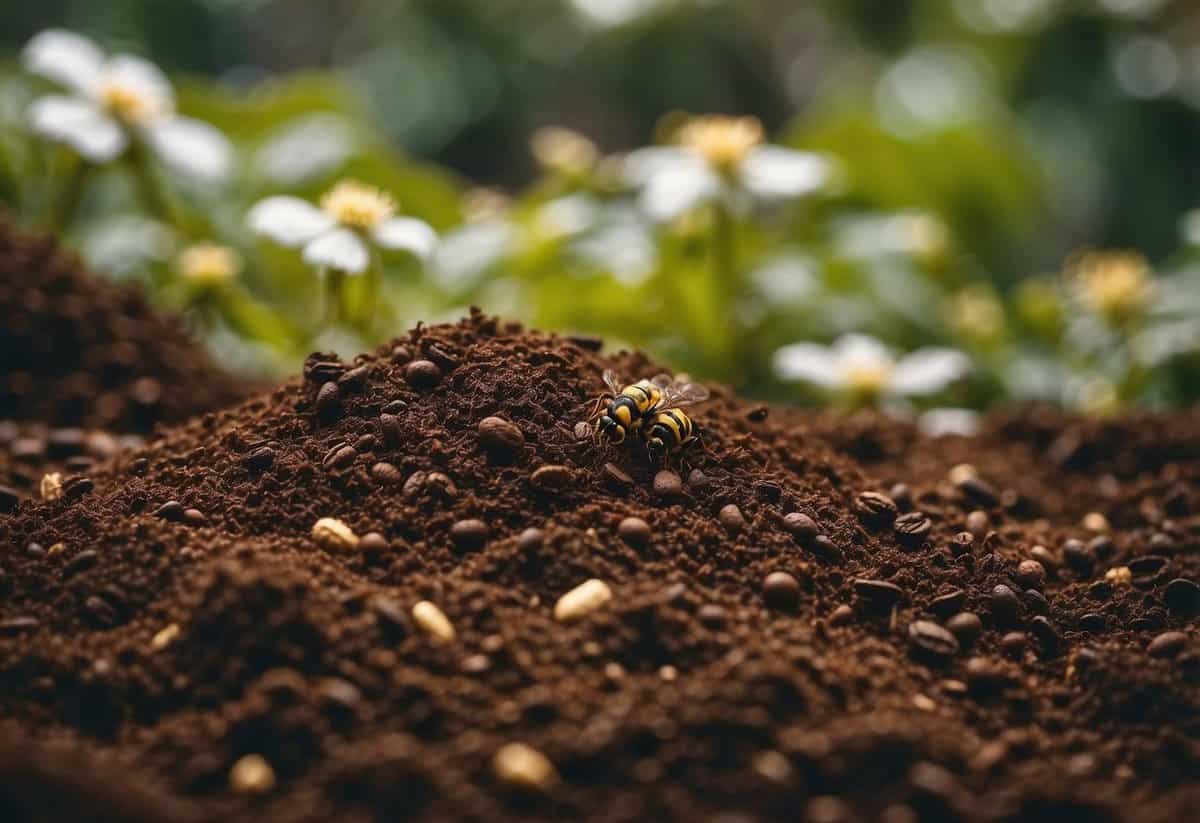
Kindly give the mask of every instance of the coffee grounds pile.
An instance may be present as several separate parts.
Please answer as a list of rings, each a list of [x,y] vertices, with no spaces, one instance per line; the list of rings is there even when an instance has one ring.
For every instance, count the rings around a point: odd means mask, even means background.
[[[247,396],[247,384],[220,371],[188,335],[180,319],[154,311],[136,290],[111,283],[87,271],[79,260],[49,237],[21,232],[0,213],[0,487],[0,512],[18,496],[30,493],[48,468],[68,473],[86,467],[86,461],[108,457],[121,435],[146,435],[159,422],[178,422]]]
[[[637,443],[598,445],[588,425],[608,367],[629,380],[659,371],[641,355],[599,356],[597,341],[541,335],[476,314],[454,326],[425,327],[354,363],[313,354],[300,377],[273,392],[164,431],[141,449],[119,454],[55,500],[23,503],[0,531],[0,819],[359,821],[390,819],[762,820],[847,821],[1187,820],[1200,805],[1200,586],[1200,413],[1097,423],[1039,413],[998,418],[981,438],[924,440],[907,426],[870,417],[832,421],[743,403],[716,386],[711,400],[689,409],[704,440],[660,470]]]

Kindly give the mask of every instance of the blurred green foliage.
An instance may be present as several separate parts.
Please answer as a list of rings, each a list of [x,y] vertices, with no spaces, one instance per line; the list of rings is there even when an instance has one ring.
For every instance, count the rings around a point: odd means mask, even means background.
[[[217,125],[237,147],[238,174],[216,189],[182,185],[163,174],[176,225],[132,186],[128,168],[97,169],[83,188],[67,233],[93,263],[117,277],[140,278],[163,303],[187,309],[226,361],[250,369],[286,371],[314,346],[354,351],[418,321],[451,316],[472,302],[549,327],[604,334],[611,344],[642,344],[696,376],[722,379],[756,396],[821,401],[829,392],[778,378],[771,356],[785,344],[866,331],[900,351],[943,345],[967,352],[976,364],[970,376],[925,402],[980,408],[999,401],[1046,400],[1102,412],[1135,403],[1184,404],[1200,397],[1200,269],[1195,268],[1200,178],[1192,158],[1200,139],[1200,7],[1176,0],[917,0],[893,3],[771,0],[326,0],[296,4],[279,0],[55,1],[0,10],[0,43],[14,54],[42,27],[73,27],[111,48],[145,54],[173,74],[182,113]],[[648,221],[621,167],[620,152],[668,140],[679,111],[755,114],[776,143],[831,157],[836,173],[817,195],[748,209],[699,208],[674,221]],[[244,217],[255,201],[283,192],[315,202],[334,182],[350,176],[393,194],[402,213],[426,220],[442,234],[441,246],[425,266],[404,253],[385,253],[378,299],[355,279],[346,299],[376,303],[370,324],[323,327],[322,288],[299,254],[251,235]],[[45,222],[69,174],[70,155],[30,134],[24,111],[48,84],[23,75],[14,61],[0,77],[0,199],[30,223]],[[1149,261],[1123,260],[1152,284],[1132,315],[1118,322],[1098,311],[1071,253],[1082,247],[1139,249]],[[206,240],[234,247],[245,265],[235,285],[199,292],[182,284],[174,259],[184,246]],[[538,165],[527,146],[538,126],[569,125],[594,141],[598,156],[575,169]]]

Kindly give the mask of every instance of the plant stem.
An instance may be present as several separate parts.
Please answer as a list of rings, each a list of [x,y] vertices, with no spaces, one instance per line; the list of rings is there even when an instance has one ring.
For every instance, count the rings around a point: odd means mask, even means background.
[[[132,170],[136,187],[145,207],[150,213],[166,222],[186,237],[189,233],[188,228],[176,206],[152,168],[144,146],[135,140],[130,147],[127,158]]]
[[[94,166],[72,152],[69,160],[70,166],[62,186],[52,201],[45,222],[47,230],[53,234],[57,234],[68,228],[78,208],[81,199],[84,182]]]
[[[325,287],[325,300],[322,324],[324,328],[329,328],[337,324],[342,312],[342,294],[345,278],[345,274],[342,270],[333,268],[325,268],[322,273]]]
[[[734,221],[728,207],[724,203],[718,202],[714,204],[712,236],[713,288],[717,304],[723,312],[725,338],[728,344],[727,352],[730,368],[736,368],[742,361],[743,342],[736,318],[735,306],[742,291],[741,277],[736,258],[736,241]]]

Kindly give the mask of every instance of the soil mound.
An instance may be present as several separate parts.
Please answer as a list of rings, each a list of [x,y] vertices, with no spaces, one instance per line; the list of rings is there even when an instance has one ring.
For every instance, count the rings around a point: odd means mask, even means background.
[[[830,422],[744,403],[720,389],[691,411],[704,441],[659,471],[636,443],[602,447],[585,426],[610,367],[629,380],[659,371],[641,355],[599,356],[598,341],[541,335],[476,314],[456,325],[421,328],[352,364],[313,354],[299,379],[247,402],[167,430],[144,448],[119,454],[58,500],[24,503],[0,525],[0,739],[37,753],[13,768],[0,756],[0,804],[60,820],[91,808],[90,792],[130,819],[337,820],[417,819],[760,820],[1182,820],[1200,804],[1200,658],[1196,643],[1200,571],[1200,414],[1101,424],[1035,415],[1000,420],[982,439],[924,441],[908,426],[871,417]],[[120,804],[122,779],[149,799],[132,811]],[[102,781],[65,771],[60,762],[93,764]]]
[[[97,445],[99,438],[126,434],[145,435],[159,422],[178,422],[242,398],[251,391],[247,384],[220,371],[188,334],[179,318],[154,311],[135,289],[119,286],[89,273],[77,258],[48,237],[20,232],[0,213],[0,483],[23,494],[33,489],[47,468],[79,471],[84,457],[105,457],[108,443]],[[63,465],[70,456],[79,458],[74,466]],[[17,423],[35,424],[22,429]]]

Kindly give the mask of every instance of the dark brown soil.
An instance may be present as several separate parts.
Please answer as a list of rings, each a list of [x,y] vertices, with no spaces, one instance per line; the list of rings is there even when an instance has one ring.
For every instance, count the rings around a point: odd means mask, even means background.
[[[243,398],[249,393],[249,383],[221,372],[188,334],[179,318],[153,311],[137,290],[113,284],[88,272],[76,257],[49,238],[18,231],[0,212],[0,485],[23,495],[32,491],[46,470],[79,471],[85,458],[104,457],[123,435],[147,435],[157,423],[179,422]]]
[[[914,821],[937,820],[1188,820],[1200,805],[1200,651],[1196,639],[1200,601],[1200,412],[1096,424],[1039,411],[997,419],[980,439],[924,440],[904,424],[762,410],[721,391],[691,411],[705,442],[658,476],[639,447],[602,447],[575,431],[600,394],[605,366],[633,379],[658,370],[641,356],[599,357],[591,341],[539,335],[476,314],[458,325],[421,328],[377,354],[346,364],[315,355],[300,378],[271,393],[168,430],[90,473],[94,486],[50,502],[25,502],[0,528],[0,819],[281,820],[477,819]],[[612,600],[571,622],[555,619],[559,596],[594,577],[611,586]],[[494,762],[509,743],[530,745],[553,765],[522,782]],[[323,516],[343,520],[361,539],[356,549],[314,543],[312,527]],[[453,624],[454,639],[439,640],[413,620],[413,605],[433,601]]]

